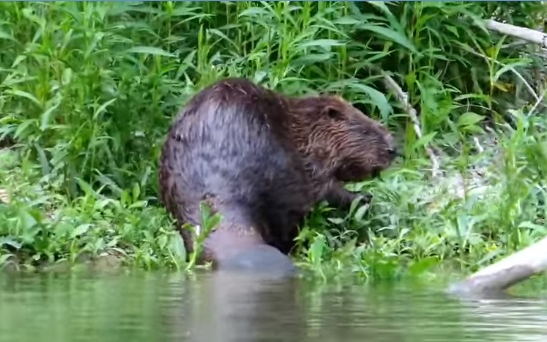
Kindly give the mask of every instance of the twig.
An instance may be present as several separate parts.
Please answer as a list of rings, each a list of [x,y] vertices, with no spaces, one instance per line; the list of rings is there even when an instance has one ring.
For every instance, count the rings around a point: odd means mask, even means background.
[[[540,98],[536,100],[536,102],[532,108],[530,110],[528,114],[528,116],[531,116],[532,114],[539,105],[543,100],[546,94],[544,91]]]
[[[480,152],[478,153],[482,153],[484,152],[484,148],[481,145],[477,137],[473,137],[473,140],[477,149]]]
[[[383,80],[385,87],[393,91],[399,102],[403,105],[411,120],[416,134],[418,138],[422,138],[422,134],[420,124],[417,116],[417,112],[410,104],[408,100],[408,96],[394,80],[391,76],[387,75],[385,72],[381,71],[383,75]],[[432,165],[432,173],[433,177],[437,177],[439,174],[439,163],[437,158],[432,149],[425,144],[425,150],[429,157],[431,161]]]

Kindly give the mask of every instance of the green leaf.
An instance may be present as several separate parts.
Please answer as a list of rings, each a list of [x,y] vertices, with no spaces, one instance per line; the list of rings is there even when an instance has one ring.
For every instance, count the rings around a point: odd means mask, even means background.
[[[73,239],[77,237],[86,233],[92,225],[85,223],[87,224],[82,224],[77,227],[71,232],[70,237]]]
[[[2,266],[6,264],[9,258],[14,257],[14,255],[12,254],[5,254],[0,256],[0,266]]]
[[[27,92],[21,90],[13,89],[9,89],[11,90],[7,90],[6,93],[9,94],[19,97],[25,98],[33,102],[40,107],[42,107],[42,103],[33,95]]]
[[[38,222],[30,212],[22,208],[20,209],[19,210],[19,216],[22,222],[23,226],[25,230],[29,230],[33,228]]]
[[[369,31],[376,33],[405,47],[414,53],[419,53],[415,47],[409,39],[405,36],[393,30],[388,28],[375,25],[365,24],[357,27],[362,30]]]
[[[322,259],[323,253],[323,249],[325,248],[326,244],[326,239],[324,235],[317,235],[311,245],[308,253],[311,259],[313,264],[320,264]]]
[[[97,121],[97,117],[103,112],[104,112],[109,105],[116,101],[116,98],[113,98],[100,105],[95,111],[93,115],[93,119]]]
[[[308,41],[298,45],[299,49],[304,49],[310,47],[316,47],[329,48],[333,46],[340,46],[345,44],[342,41],[333,39],[318,39],[314,40]]]
[[[18,43],[18,41],[11,35],[3,31],[0,31],[0,39],[3,39],[12,41]]]
[[[414,149],[418,148],[422,146],[426,146],[433,138],[436,134],[436,132],[432,132],[422,136],[421,138],[414,143],[413,148]]]
[[[20,249],[22,247],[22,243],[19,242],[12,238],[7,237],[5,238],[0,238],[0,246],[4,246],[5,245],[10,246],[16,249]]]
[[[172,236],[170,240],[169,247],[168,247],[172,254],[174,255],[181,260],[186,260],[186,251],[184,247],[183,239],[181,238],[179,234],[175,234],[177,235]]]
[[[519,61],[514,63],[508,64],[499,69],[494,76],[492,82],[496,82],[502,74],[503,74],[508,71],[514,71],[515,67],[522,66],[526,66],[531,63],[527,60],[521,60]]]
[[[164,50],[156,47],[146,46],[136,46],[126,50],[126,53],[135,53],[146,54],[162,56],[169,57],[175,57],[177,56]]]
[[[41,114],[41,121],[40,130],[43,131],[48,128],[50,120],[51,114],[58,108],[61,103],[60,99],[57,99],[54,103],[53,105],[52,105]]]
[[[354,219],[358,221],[362,221],[362,219],[367,210],[368,210],[369,206],[367,205],[361,205],[357,211],[356,211],[354,215]]]
[[[458,120],[457,125],[461,127],[462,126],[470,126],[475,124],[483,120],[484,120],[485,117],[481,115],[472,112],[468,112],[463,114],[458,118]]]

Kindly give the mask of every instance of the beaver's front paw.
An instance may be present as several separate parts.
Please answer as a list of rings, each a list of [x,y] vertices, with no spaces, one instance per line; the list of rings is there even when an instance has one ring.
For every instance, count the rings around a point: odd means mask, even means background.
[[[341,184],[331,187],[325,196],[325,199],[331,206],[339,209],[348,210],[354,200],[359,199],[363,204],[367,204],[371,202],[373,197],[370,193],[366,192],[352,192],[346,189]]]

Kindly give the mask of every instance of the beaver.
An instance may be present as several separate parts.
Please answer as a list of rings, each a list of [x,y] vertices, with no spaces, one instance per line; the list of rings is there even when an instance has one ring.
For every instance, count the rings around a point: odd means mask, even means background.
[[[255,248],[257,259],[278,258],[269,265],[287,265],[276,252],[264,245],[272,246],[283,255],[289,254],[298,233],[298,226],[314,205],[323,200],[338,208],[346,208],[360,195],[344,189],[344,183],[375,177],[390,165],[397,154],[390,132],[378,122],[369,118],[341,97],[329,95],[290,97],[258,85],[244,78],[227,78],[207,86],[191,98],[172,124],[161,151],[159,173],[160,201],[175,218],[179,227],[185,223],[200,224],[199,202],[206,201],[215,212],[220,212],[223,220],[205,242],[202,261],[211,261],[219,267],[226,265],[238,265],[237,258],[238,252],[248,258],[253,254],[249,250]],[[194,232],[181,230],[186,250],[193,253]],[[258,262],[256,267],[263,267],[266,262]],[[367,193],[364,200],[371,200]]]

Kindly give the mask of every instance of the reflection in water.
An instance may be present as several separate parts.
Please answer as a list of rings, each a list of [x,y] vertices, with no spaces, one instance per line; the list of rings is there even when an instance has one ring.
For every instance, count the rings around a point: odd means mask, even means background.
[[[413,288],[404,284],[393,286],[358,286],[351,284],[328,284],[322,286],[299,279],[270,279],[218,272],[201,274],[190,277],[180,275],[151,273],[96,276],[77,274],[59,276],[53,275],[0,275],[0,342],[45,341],[133,341],[310,341],[397,341],[544,341],[547,335],[547,311],[544,301],[528,299],[477,301],[460,301],[449,298],[440,290]]]
[[[511,298],[506,299],[465,301],[461,301],[465,308],[461,311],[465,313],[465,317],[473,322],[470,329],[477,331],[488,332],[488,336],[492,338],[502,339],[506,336],[512,336],[512,341],[543,341],[547,340],[547,317],[546,304],[544,300],[535,299]]]
[[[285,340],[303,340],[305,336],[305,320],[302,315],[303,311],[297,296],[298,290],[296,279],[276,279],[254,276],[247,274],[219,272],[203,275],[200,280],[189,285],[191,289],[188,294],[191,301],[189,306],[180,305],[172,313],[188,333],[189,341],[201,342],[206,341],[257,341],[273,335],[276,339]]]

